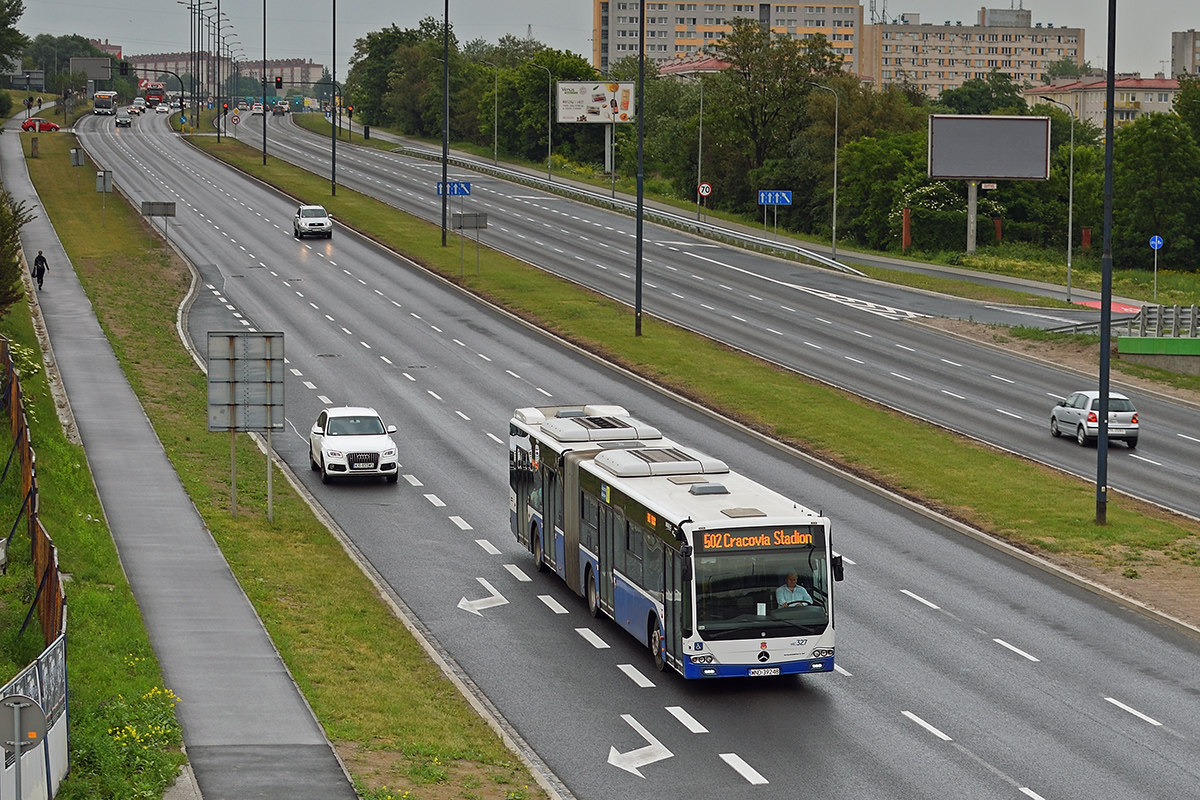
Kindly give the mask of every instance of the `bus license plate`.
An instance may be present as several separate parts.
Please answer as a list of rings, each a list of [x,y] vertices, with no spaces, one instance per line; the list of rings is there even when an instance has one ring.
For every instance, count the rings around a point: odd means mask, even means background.
[[[767,668],[751,668],[749,671],[749,677],[770,676],[776,676],[780,675],[780,671],[779,667],[769,667]]]

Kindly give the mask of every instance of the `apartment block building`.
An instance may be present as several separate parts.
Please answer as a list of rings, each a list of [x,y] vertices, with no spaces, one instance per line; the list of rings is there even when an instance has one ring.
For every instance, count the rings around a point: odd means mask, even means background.
[[[1171,71],[1170,76],[1176,78],[1183,73],[1194,76],[1200,75],[1200,36],[1193,28],[1187,31],[1171,33]]]
[[[1017,85],[1042,84],[1043,74],[1050,63],[1067,57],[1080,66],[1084,61],[1084,29],[1032,23],[1032,11],[1028,9],[992,9],[982,8],[974,25],[963,25],[960,21],[937,24],[921,22],[919,14],[903,14],[893,22],[865,25],[859,41],[859,69],[862,76],[879,87],[891,84],[912,84],[933,99],[945,91],[958,88],[967,80],[985,77],[994,70],[1008,74]]]
[[[1146,114],[1171,112],[1179,91],[1179,82],[1160,73],[1151,79],[1141,78],[1139,73],[1115,74],[1114,81],[1114,127],[1119,128]],[[1023,92],[1026,100],[1031,106],[1044,97],[1063,103],[1072,108],[1078,120],[1087,120],[1103,130],[1106,113],[1107,81],[1105,75],[1093,75],[1081,79],[1059,78],[1050,86],[1030,87]]]
[[[244,77],[259,80],[263,69],[262,61],[247,60],[235,63],[227,57],[201,51],[195,54],[187,52],[135,55],[128,55],[125,60],[137,68],[134,73],[141,77],[156,77],[160,74],[173,72],[179,75],[191,75],[194,71],[201,84],[200,91],[206,94],[214,93],[219,78],[224,79],[238,71]],[[320,80],[324,67],[308,59],[278,59],[266,61],[266,70],[270,91],[274,93],[274,78],[282,77],[288,90],[299,89]],[[198,64],[192,60],[198,58]]]
[[[834,51],[842,57],[845,70],[857,72],[858,38],[864,21],[861,2],[844,2],[822,5],[759,3],[700,3],[656,2],[637,0],[594,0],[593,66],[606,73],[610,65],[628,57],[638,55],[639,29],[643,12],[646,20],[645,56],[660,63],[710,52],[730,32],[735,19],[748,18],[768,27],[775,35],[803,39],[823,33]]]

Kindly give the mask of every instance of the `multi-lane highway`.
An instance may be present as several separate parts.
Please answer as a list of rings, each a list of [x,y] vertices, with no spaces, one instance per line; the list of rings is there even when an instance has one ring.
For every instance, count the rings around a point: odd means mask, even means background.
[[[288,435],[274,437],[277,450],[390,586],[556,776],[576,797],[791,797],[811,794],[836,798],[1178,798],[1200,786],[1200,704],[1195,681],[1197,641],[1011,557],[655,391],[484,305],[340,227],[331,240],[294,241],[290,232],[294,202],[195,152],[152,116],[118,132],[102,120],[84,119],[78,126],[82,143],[133,200],[172,200],[179,206],[169,234],[200,272],[201,292],[188,316],[188,332],[199,343],[210,329],[282,330],[286,334]],[[508,531],[507,420],[517,406],[590,401],[618,403],[684,441],[833,518],[836,546],[850,562],[838,595],[838,673],[785,680],[692,683],[654,671],[649,654],[609,621],[593,619],[561,582],[538,572]],[[830,380],[889,386],[893,406],[924,405],[914,385],[1034,408],[1030,364],[1013,360],[1007,372],[975,351],[904,325],[861,300],[903,309],[873,283],[854,293],[819,273],[655,231],[648,272],[654,313],[713,324],[716,332],[831,371]],[[472,178],[500,233],[532,255],[554,253],[582,279],[628,290],[629,221],[530,191]],[[400,485],[324,485],[308,467],[305,435],[320,408],[329,403],[371,404],[400,429]],[[383,196],[432,210],[432,170],[388,155],[347,155],[338,158]],[[493,595],[505,601],[473,613],[461,603]],[[1010,430],[1036,429],[1048,443],[1041,411]],[[1137,454],[1156,452],[1149,426]],[[1073,459],[1089,452],[1055,441]],[[369,173],[351,159],[379,161]]]
[[[1096,451],[1049,435],[1049,408],[1077,389],[1094,387],[1095,379],[960,341],[902,322],[926,315],[1018,324],[1062,324],[1079,319],[1073,312],[1044,309],[1013,309],[922,292],[795,264],[648,225],[644,308],[651,313],[891,407],[1089,479],[1096,475]],[[472,198],[452,200],[456,207],[490,213],[486,242],[530,262],[632,304],[635,222],[626,215],[576,204],[558,196],[456,169],[450,179],[472,181]],[[1142,432],[1136,452],[1116,443],[1109,450],[1109,485],[1192,516],[1200,515],[1200,409],[1117,384],[1113,389],[1131,395],[1140,413]],[[369,149],[341,147],[338,158],[339,182],[423,218],[440,221],[439,165]],[[327,176],[330,143],[283,119],[268,118],[269,152]],[[261,147],[259,117],[238,129],[244,141]]]

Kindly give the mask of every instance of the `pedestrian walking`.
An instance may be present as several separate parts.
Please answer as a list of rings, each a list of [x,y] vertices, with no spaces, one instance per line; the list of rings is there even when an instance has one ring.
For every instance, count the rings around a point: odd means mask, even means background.
[[[42,289],[44,277],[49,270],[48,263],[42,251],[40,250],[35,258],[32,272],[37,282],[38,290]]]

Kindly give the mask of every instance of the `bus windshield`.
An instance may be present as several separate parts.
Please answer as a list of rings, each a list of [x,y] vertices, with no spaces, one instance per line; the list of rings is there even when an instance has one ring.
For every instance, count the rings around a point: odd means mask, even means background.
[[[818,635],[828,627],[829,572],[825,552],[820,542],[807,546],[792,548],[776,548],[718,553],[697,553],[695,561],[695,580],[697,633],[709,640],[786,636],[791,631],[804,635]],[[788,579],[793,572],[796,577],[794,581]]]

